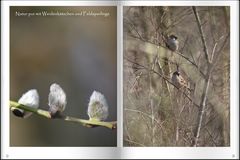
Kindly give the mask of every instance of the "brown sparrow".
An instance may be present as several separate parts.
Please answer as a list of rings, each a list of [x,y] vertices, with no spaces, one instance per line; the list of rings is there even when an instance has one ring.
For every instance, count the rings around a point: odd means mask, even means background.
[[[182,76],[181,76],[179,71],[175,71],[172,76],[172,82],[177,88],[181,88],[184,87],[188,88],[188,84],[187,83]]]

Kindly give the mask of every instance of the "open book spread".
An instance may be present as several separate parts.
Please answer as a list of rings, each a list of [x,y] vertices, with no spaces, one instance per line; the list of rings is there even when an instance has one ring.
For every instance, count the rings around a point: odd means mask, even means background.
[[[1,65],[2,69],[1,95],[2,103],[2,158],[7,159],[24,158],[69,158],[73,159],[86,158],[153,158],[159,159],[164,158],[199,159],[212,158],[235,159],[239,158],[238,125],[238,93],[236,88],[238,63],[237,40],[239,29],[237,25],[237,7],[238,1],[222,1],[221,5],[215,2],[203,1],[86,1],[3,1],[2,10],[2,38],[3,44]]]

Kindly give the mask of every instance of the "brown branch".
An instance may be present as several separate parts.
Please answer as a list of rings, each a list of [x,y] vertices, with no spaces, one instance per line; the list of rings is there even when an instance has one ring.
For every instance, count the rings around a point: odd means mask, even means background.
[[[203,116],[205,112],[207,97],[208,92],[210,83],[210,79],[211,75],[208,75],[208,78],[206,82],[205,80],[205,83],[203,93],[201,98],[200,109],[199,113],[198,114],[197,126],[194,133],[194,140],[192,145],[195,147],[197,146],[198,140],[200,135],[201,127],[202,129]]]
[[[145,145],[134,141],[133,140],[125,139],[123,140],[129,142],[127,143],[132,143],[140,146],[145,147]]]
[[[212,68],[211,63],[209,56],[209,55],[206,44],[205,38],[201,24],[199,16],[195,6],[192,7],[196,19],[197,21],[198,27],[200,32],[201,38],[203,45],[204,54],[207,62],[207,75],[205,81],[205,83],[203,91],[201,98],[200,108],[197,119],[197,125],[194,132],[194,140],[192,144],[192,146],[196,147],[197,146],[200,135],[200,133],[202,126],[203,120],[203,116],[205,112],[207,97],[209,89],[211,77],[211,72]]]
[[[206,59],[208,63],[211,63],[210,60],[208,51],[206,43],[205,36],[203,33],[203,31],[201,23],[198,12],[197,11],[195,6],[192,7],[197,23],[200,33],[201,39],[203,44],[204,54]]]
[[[214,67],[218,61],[219,58],[222,52],[222,51],[225,47],[227,43],[230,36],[230,33],[228,33],[224,41],[222,46],[221,47],[217,52],[219,54],[216,55],[212,66]]]
[[[186,56],[182,53],[178,51],[179,52],[172,52],[171,50],[171,52],[180,56],[186,60],[196,68],[197,68],[199,72],[205,80],[206,77],[204,73],[202,72],[204,71],[201,71],[198,65],[192,61]],[[158,45],[150,41],[143,39],[143,38],[132,35],[130,37],[141,40],[141,41],[155,45],[157,45],[158,47]],[[162,46],[160,47],[164,48],[168,50],[168,48],[164,46]]]
[[[140,66],[144,68],[145,70],[150,71],[160,76],[161,77],[167,82],[179,90],[181,88],[179,88],[172,83],[168,78],[156,71],[148,68],[146,67],[145,66],[133,61],[134,60],[131,60],[125,56],[124,55],[124,59],[125,59],[130,62]],[[199,105],[194,102],[188,95],[187,93],[183,92],[182,92],[186,98],[188,98],[195,106],[199,108]]]
[[[141,40],[145,40],[144,39],[138,31],[136,27],[129,19],[125,18],[124,18],[131,26],[132,28],[136,33]]]
[[[217,146],[217,144],[214,140],[214,138],[210,132],[206,127],[205,129],[209,135],[212,142],[213,142],[214,146]]]

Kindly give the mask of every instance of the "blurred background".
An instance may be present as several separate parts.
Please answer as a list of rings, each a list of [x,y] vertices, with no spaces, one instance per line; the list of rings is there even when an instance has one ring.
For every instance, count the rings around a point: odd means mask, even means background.
[[[67,95],[68,104],[64,113],[67,115],[87,119],[87,107],[91,94],[95,89],[105,95],[109,106],[109,116],[107,121],[117,121],[117,30],[116,7],[10,7],[10,94],[10,99],[16,101],[27,91],[33,88],[37,89],[40,96],[40,108],[48,111],[48,97],[50,85],[55,82],[61,85]],[[57,120],[51,120],[35,115],[33,115],[27,119],[22,119],[10,114],[10,145],[13,146],[116,146],[117,140],[117,132],[100,126],[92,129],[83,127],[78,124]],[[88,11],[109,13],[109,16],[46,16],[34,16],[30,17],[26,16],[16,16],[16,12],[40,12],[44,11],[75,12]]]

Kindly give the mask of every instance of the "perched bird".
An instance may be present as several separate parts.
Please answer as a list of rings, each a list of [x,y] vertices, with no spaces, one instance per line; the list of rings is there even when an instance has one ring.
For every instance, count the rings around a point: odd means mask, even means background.
[[[182,76],[181,76],[179,71],[178,70],[174,72],[172,76],[172,83],[178,88],[180,88],[185,87],[189,89],[188,86],[187,82],[186,82]]]
[[[103,121],[107,119],[108,115],[108,105],[106,100],[103,94],[99,93],[101,92],[94,91],[91,96],[90,99],[88,106],[88,110],[87,113],[89,117],[90,121],[91,120]]]
[[[39,106],[39,97],[38,93],[36,89],[32,89],[22,95],[21,97],[18,101],[19,104],[25,105],[29,107],[36,108],[40,107]],[[26,111],[25,111],[19,108],[13,108],[12,111],[15,116],[26,118],[28,117],[33,113]]]
[[[174,35],[169,35],[171,36],[167,37],[166,42],[166,46],[172,51],[177,51],[179,46],[179,43],[177,39],[179,39]]]
[[[67,103],[66,95],[64,91],[60,86],[61,85],[59,85],[55,83],[53,83],[50,87],[50,92],[48,98],[49,111],[53,117],[57,115],[57,113],[60,113],[64,111]]]

